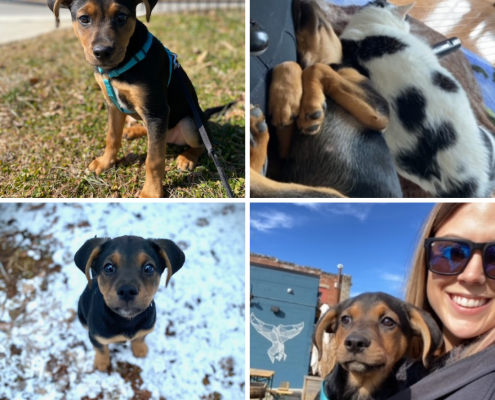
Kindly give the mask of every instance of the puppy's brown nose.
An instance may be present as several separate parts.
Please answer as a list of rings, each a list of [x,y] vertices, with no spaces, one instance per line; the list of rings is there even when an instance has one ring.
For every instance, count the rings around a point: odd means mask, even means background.
[[[370,342],[366,337],[356,334],[350,334],[345,340],[344,344],[348,351],[355,354],[363,351],[370,346]]]
[[[117,291],[117,294],[121,300],[126,301],[126,302],[134,300],[134,299],[138,294],[138,289],[135,287],[131,285],[124,285],[120,287],[119,287]]]
[[[93,53],[96,58],[100,61],[105,61],[109,59],[112,55],[114,51],[114,47],[97,45],[93,47]]]

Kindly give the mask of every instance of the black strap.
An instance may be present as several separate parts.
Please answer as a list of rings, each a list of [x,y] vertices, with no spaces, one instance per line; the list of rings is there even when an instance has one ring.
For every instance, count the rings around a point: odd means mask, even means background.
[[[174,69],[174,72],[177,71],[182,88],[186,95],[188,101],[193,112],[194,119],[199,131],[204,144],[209,155],[212,159],[216,167],[223,185],[226,191],[229,198],[233,198],[234,196],[226,177],[224,172],[218,160],[208,136],[203,123],[200,117],[196,106],[186,86],[183,76],[181,72],[181,67]]]

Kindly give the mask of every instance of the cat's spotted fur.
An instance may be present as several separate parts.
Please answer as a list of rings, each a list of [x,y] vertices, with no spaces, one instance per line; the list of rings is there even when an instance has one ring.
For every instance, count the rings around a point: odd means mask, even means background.
[[[436,197],[454,198],[461,197],[490,197],[495,186],[494,141],[493,136],[479,128],[465,92],[449,71],[442,67],[429,46],[421,40],[409,33],[409,24],[405,19],[410,6],[397,7],[381,0],[372,2],[354,15],[342,34],[345,61],[370,78],[374,87],[389,103],[391,111],[390,124],[383,134],[395,161],[398,172]]]

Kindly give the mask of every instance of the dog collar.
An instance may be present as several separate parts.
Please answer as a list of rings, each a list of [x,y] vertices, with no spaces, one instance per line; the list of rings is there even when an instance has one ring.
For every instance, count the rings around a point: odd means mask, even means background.
[[[122,113],[131,114],[135,113],[135,111],[121,108],[114,90],[110,82],[111,78],[117,77],[131,68],[145,58],[151,46],[154,37],[149,31],[148,33],[147,40],[143,46],[124,66],[105,72],[98,66],[98,70],[101,75],[105,74],[108,75],[108,79],[103,78],[104,83],[109,97],[113,103]],[[177,56],[164,46],[164,47],[169,58],[169,79],[167,85],[167,87],[170,82],[172,74],[172,66],[174,63],[173,59],[176,59]]]
[[[322,381],[322,384],[320,392],[320,400],[330,400],[327,397],[325,393],[324,386],[324,381]]]

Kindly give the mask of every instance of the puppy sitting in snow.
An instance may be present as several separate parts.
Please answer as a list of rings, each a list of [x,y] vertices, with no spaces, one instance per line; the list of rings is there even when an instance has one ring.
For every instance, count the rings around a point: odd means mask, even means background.
[[[146,239],[135,236],[122,236],[114,239],[106,238],[94,238],[85,242],[75,255],[74,260],[77,266],[87,276],[88,284],[80,298],[78,305],[78,316],[80,321],[89,332],[89,338],[96,351],[94,365],[99,371],[106,371],[110,365],[109,343],[131,341],[132,353],[137,357],[146,357],[148,349],[144,340],[146,335],[153,331],[156,318],[156,312],[153,298],[158,288],[162,273],[167,269],[167,284],[173,274],[181,268],[185,261],[185,255],[173,241],[166,239]]]

